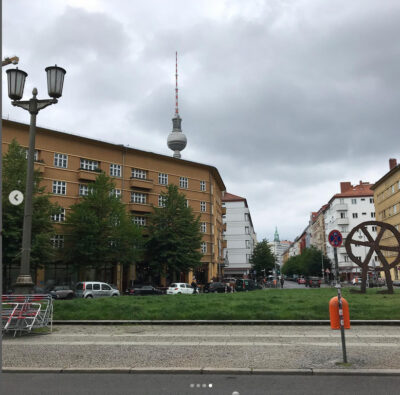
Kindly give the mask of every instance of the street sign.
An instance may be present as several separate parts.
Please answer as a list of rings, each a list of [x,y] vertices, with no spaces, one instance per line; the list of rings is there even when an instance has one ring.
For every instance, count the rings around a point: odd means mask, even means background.
[[[16,205],[18,205],[22,203],[24,198],[23,193],[17,190],[13,190],[15,191],[10,192],[9,196],[9,200],[11,204]]]
[[[342,245],[343,239],[342,234],[337,230],[332,230],[329,234],[328,236],[328,240],[331,246],[334,247],[339,247]]]
[[[330,270],[327,268],[325,271],[325,273],[330,273]]]

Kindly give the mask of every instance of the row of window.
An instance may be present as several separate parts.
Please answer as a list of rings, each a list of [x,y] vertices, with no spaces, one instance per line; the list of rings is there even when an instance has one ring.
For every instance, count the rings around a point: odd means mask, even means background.
[[[99,162],[97,161],[81,158],[80,161],[80,168],[86,170],[94,171],[99,169]],[[54,166],[62,168],[68,168],[68,157],[66,154],[56,153],[54,155]],[[147,171],[142,169],[132,168],[131,171],[131,177],[134,178],[147,180]],[[122,166],[117,164],[110,164],[110,176],[115,177],[121,177],[122,171]],[[168,185],[168,174],[164,173],[159,173],[158,178],[159,184],[164,185]],[[189,188],[189,183],[187,177],[180,177],[179,182],[180,188],[187,189]],[[200,181],[200,191],[206,191],[206,181]],[[37,151],[35,151],[36,159],[37,161]]]
[[[340,218],[342,219],[347,218],[347,213],[343,211],[341,211],[340,214]],[[352,218],[358,218],[358,213],[352,213]],[[371,218],[375,218],[375,212],[370,212],[370,216]],[[362,212],[361,214],[362,216],[366,216],[367,214],[366,212]]]
[[[388,197],[392,195],[398,191],[400,191],[400,181],[397,182],[393,184],[388,188],[378,195],[378,202],[380,202]]]
[[[386,209],[379,213],[380,219],[383,220],[385,220],[384,219],[397,214],[399,211],[398,204],[396,204]]]
[[[64,235],[55,235],[50,239],[53,247],[58,249],[64,247],[64,243],[65,239],[64,240]],[[201,251],[203,254],[207,253],[207,244],[206,242],[202,242],[201,245]],[[142,217],[138,217],[136,218],[140,218]]]

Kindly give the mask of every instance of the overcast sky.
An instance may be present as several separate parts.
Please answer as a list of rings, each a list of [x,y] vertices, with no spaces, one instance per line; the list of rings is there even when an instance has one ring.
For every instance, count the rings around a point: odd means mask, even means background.
[[[339,182],[376,181],[388,171],[388,158],[400,158],[400,67],[400,2],[396,0],[164,0],[39,0],[3,0],[3,57],[17,55],[20,59],[19,68],[29,73],[25,89],[25,99],[30,98],[33,86],[38,88],[40,98],[47,98],[45,67],[56,64],[67,69],[63,95],[58,104],[38,114],[38,125],[171,156],[166,143],[172,124],[175,102],[175,51],[179,52],[179,109],[188,144],[181,157],[217,167],[229,192],[247,198],[258,239],[272,239],[276,225],[282,239],[292,240],[305,229],[312,211],[318,211],[339,189]],[[29,124],[29,114],[21,109],[12,107],[5,88],[6,75],[3,69],[3,117]]]

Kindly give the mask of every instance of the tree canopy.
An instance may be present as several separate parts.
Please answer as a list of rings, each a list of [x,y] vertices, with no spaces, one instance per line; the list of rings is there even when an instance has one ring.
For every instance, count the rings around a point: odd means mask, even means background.
[[[261,275],[265,269],[265,275],[268,275],[268,272],[273,269],[275,265],[276,259],[272,252],[267,240],[263,239],[261,242],[257,243],[254,249],[253,254],[250,260],[251,266],[252,264],[252,269],[256,271],[257,275]]]
[[[180,272],[186,272],[194,269],[201,265],[201,260],[202,254],[200,251],[202,236],[200,230],[200,216],[195,217],[192,208],[187,206],[185,194],[179,193],[177,186],[173,185],[169,185],[166,192],[162,192],[161,195],[164,202],[163,207],[154,207],[154,212],[150,215],[148,228],[149,232],[149,237],[147,241],[147,250],[150,268],[154,274],[163,275],[168,273],[174,278]]]
[[[101,172],[96,179],[90,186],[88,195],[82,197],[81,201],[71,206],[71,209],[66,218],[66,224],[67,232],[65,240],[65,260],[77,267],[100,269],[107,265],[119,263],[127,264],[136,262],[141,257],[143,241],[141,229],[132,222],[132,218],[126,211],[124,204],[112,193],[115,186],[110,177]]]
[[[322,265],[324,270],[331,269],[331,261],[325,256],[323,256],[322,252],[314,247],[310,247],[303,250],[301,255],[294,256],[288,259],[285,263],[282,268],[282,273],[286,275],[295,275],[293,274],[308,276],[322,276]]]
[[[2,196],[3,212],[3,275],[9,265],[18,263],[21,257],[23,220],[24,216],[24,203],[16,206],[11,204],[8,198],[11,191],[18,190],[25,195],[27,167],[26,151],[15,139],[10,143],[8,151],[3,158]],[[39,171],[34,171],[33,203],[32,230],[31,250],[30,259],[30,266],[33,273],[36,269],[52,262],[54,255],[54,250],[51,244],[51,237],[54,232],[51,216],[59,210],[58,206],[50,202],[49,195],[44,192],[44,188],[40,184],[42,180]]]

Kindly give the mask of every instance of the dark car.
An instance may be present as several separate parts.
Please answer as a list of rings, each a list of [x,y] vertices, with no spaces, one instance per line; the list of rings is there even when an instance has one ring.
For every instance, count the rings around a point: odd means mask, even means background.
[[[310,288],[315,287],[320,287],[321,285],[321,281],[319,277],[308,277],[305,282],[305,286],[307,287],[308,285]]]
[[[207,283],[204,287],[203,292],[206,293],[220,293],[231,292],[232,288],[227,284],[220,282],[214,282],[210,283]]]
[[[51,296],[55,299],[72,299],[74,296],[74,291],[67,285],[60,285],[58,286],[54,286],[49,292]]]
[[[238,279],[236,282],[235,286],[235,290],[239,292],[242,291],[249,291],[253,290],[262,289],[262,286],[258,284],[253,280],[249,279]]]
[[[137,286],[128,288],[126,292],[127,295],[139,296],[148,295],[160,295],[164,293],[160,290],[152,286],[148,285],[144,285],[142,286]]]

